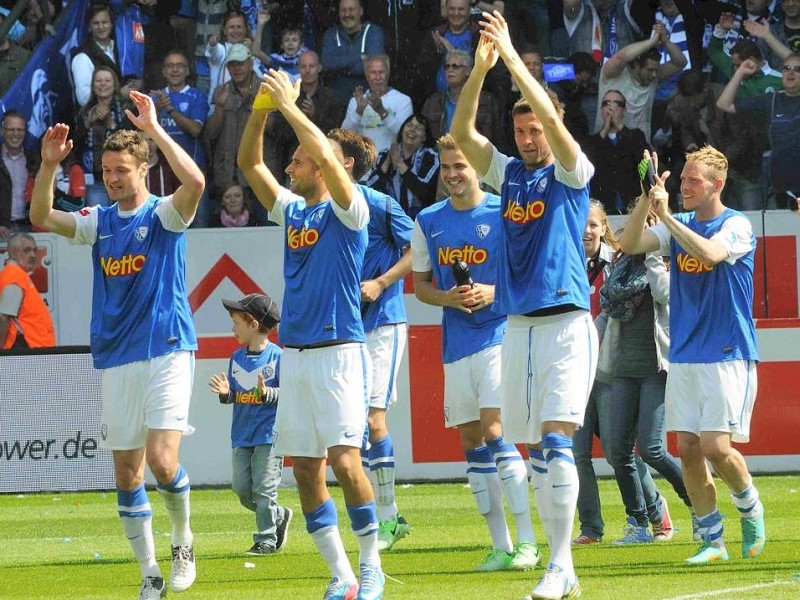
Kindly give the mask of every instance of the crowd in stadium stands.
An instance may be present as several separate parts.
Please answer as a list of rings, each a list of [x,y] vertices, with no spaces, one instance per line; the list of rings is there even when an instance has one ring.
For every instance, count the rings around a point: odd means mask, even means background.
[[[411,216],[444,196],[435,141],[449,130],[462,87],[473,67],[481,10],[504,11],[515,45],[532,76],[557,93],[565,109],[565,123],[597,167],[590,189],[609,214],[623,214],[639,191],[634,166],[645,148],[658,150],[663,169],[680,170],[685,152],[710,144],[723,150],[732,167],[724,198],[728,206],[744,210],[790,207],[800,190],[800,172],[792,167],[800,152],[794,133],[800,126],[800,58],[800,0],[592,0],[477,2],[473,0],[301,0],[278,2],[249,0],[110,0],[109,4],[93,3],[87,11],[87,36],[70,54],[73,89],[75,148],[62,167],[67,179],[84,183],[65,187],[84,192],[59,205],[64,211],[108,202],[97,159],[105,139],[116,130],[132,127],[125,114],[130,90],[148,91],[156,103],[161,124],[207,173],[207,189],[192,227],[270,225],[265,212],[234,164],[239,141],[263,72],[280,69],[301,82],[300,108],[325,132],[336,127],[350,128],[372,138],[381,153],[378,163],[362,180],[394,196]],[[16,141],[24,118],[6,98],[0,185],[12,192],[0,194],[0,237],[29,229],[24,192],[37,166]],[[0,94],[5,92],[26,64],[37,43],[50,33],[67,1],[32,0],[0,44]],[[504,152],[515,153],[510,110],[520,95],[502,62],[490,72],[480,96],[476,128]],[[271,114],[264,136],[264,161],[280,179],[298,140],[278,111]],[[155,154],[149,179],[154,193],[171,193],[176,181],[166,162]],[[138,39],[128,33],[136,23],[142,23],[144,58],[136,58]],[[677,211],[681,209],[676,176],[670,181]]]

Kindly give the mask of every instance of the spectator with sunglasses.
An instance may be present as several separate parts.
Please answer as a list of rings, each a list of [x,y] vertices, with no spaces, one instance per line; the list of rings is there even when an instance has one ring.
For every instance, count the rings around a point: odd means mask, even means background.
[[[800,173],[796,167],[800,158],[800,146],[796,143],[800,133],[800,56],[793,54],[784,59],[782,67],[782,78],[783,90],[747,98],[737,97],[742,80],[759,69],[759,65],[753,60],[745,60],[737,69],[719,97],[716,105],[725,112],[740,115],[761,125],[767,130],[772,150],[769,161],[769,179],[772,193],[778,207],[794,208],[796,204],[796,197],[800,192]]]
[[[637,170],[637,165],[648,145],[643,130],[625,126],[626,106],[626,97],[619,90],[609,90],[603,95],[601,103],[601,112],[603,124],[599,132],[586,138],[583,145],[586,154],[595,166],[596,171],[591,183],[591,195],[601,201],[607,214],[625,214],[627,205],[639,194],[640,186]]]

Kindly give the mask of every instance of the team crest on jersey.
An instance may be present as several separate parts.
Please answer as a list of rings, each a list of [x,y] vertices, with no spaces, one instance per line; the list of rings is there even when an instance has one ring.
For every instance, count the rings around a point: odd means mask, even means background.
[[[185,113],[188,111],[189,107],[189,103],[187,102],[180,102],[178,106],[179,106],[179,108],[180,112]]]
[[[322,220],[324,215],[324,211],[320,210],[319,210],[314,213],[312,219],[318,223]]]
[[[273,379],[275,375],[275,361],[269,363],[262,368],[261,373],[265,381]]]
[[[538,193],[543,193],[547,186],[547,179],[548,178],[544,177],[539,180],[539,181],[536,187]]]
[[[147,236],[149,229],[147,226],[136,227],[134,234],[136,239],[140,243],[144,241]]]
[[[488,235],[491,229],[491,227],[487,224],[478,224],[476,227],[476,233],[480,239],[485,239]]]

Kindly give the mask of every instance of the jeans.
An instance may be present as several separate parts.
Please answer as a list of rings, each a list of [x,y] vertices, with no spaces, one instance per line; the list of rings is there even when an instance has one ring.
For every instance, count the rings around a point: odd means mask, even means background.
[[[283,457],[273,455],[271,443],[250,447],[233,447],[232,452],[232,488],[243,506],[256,514],[257,533],[252,536],[255,543],[263,542],[274,548],[276,543],[276,525],[284,520],[286,509],[277,503],[277,494],[282,475]]]
[[[647,377],[637,378],[616,377],[613,382],[610,399],[610,412],[614,417],[609,421],[608,436],[603,448],[614,471],[627,514],[635,519],[640,526],[647,525],[647,520],[658,521],[663,513],[660,500],[655,508],[647,505],[654,501],[652,494],[644,489],[643,482],[637,474],[634,451],[637,441],[641,460],[661,474],[671,485],[688,507],[690,503],[683,481],[679,464],[668,452],[663,439],[665,414],[664,401],[666,373],[662,372]]]
[[[604,522],[602,516],[597,482],[592,460],[593,439],[595,434],[599,432],[599,422],[597,404],[597,397],[609,393],[611,387],[602,382],[595,380],[586,408],[583,426],[574,433],[573,440],[573,453],[579,480],[579,490],[577,502],[577,507],[581,534],[597,539],[602,539],[604,531]]]
[[[603,538],[604,526],[596,477],[592,462],[593,437],[596,433],[600,438],[604,452],[608,458],[609,437],[612,414],[611,407],[612,386],[596,379],[586,409],[584,424],[573,436],[573,452],[579,479],[579,491],[577,507],[581,534],[598,539]],[[659,521],[663,515],[659,493],[646,465],[640,458],[636,457],[634,462],[638,481],[640,498],[645,507],[645,513],[651,521]]]

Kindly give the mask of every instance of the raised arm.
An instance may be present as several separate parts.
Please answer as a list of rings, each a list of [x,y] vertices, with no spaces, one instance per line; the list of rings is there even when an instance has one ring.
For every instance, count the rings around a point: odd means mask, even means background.
[[[664,81],[668,79],[685,68],[688,63],[687,59],[680,48],[670,40],[669,35],[662,27],[662,32],[659,36],[661,42],[670,57],[670,61],[660,65],[658,73],[658,81]]]
[[[51,232],[70,238],[75,237],[76,227],[75,220],[72,215],[53,209],[55,173],[60,162],[68,155],[74,143],[68,139],[69,126],[59,123],[47,129],[42,140],[42,161],[35,180],[30,207],[30,219],[32,224]]]
[[[663,31],[663,25],[657,23],[653,29],[653,33],[650,38],[632,43],[623,47],[610,58],[601,68],[601,76],[604,81],[615,78],[621,74],[626,66],[637,58],[637,57],[658,45],[660,32]]]
[[[245,126],[239,145],[237,157],[237,163],[259,201],[267,210],[272,211],[277,197],[282,187],[263,161],[263,145],[264,133],[269,111],[265,109],[259,109],[253,108]],[[256,97],[269,93],[266,84],[262,83]]]
[[[180,214],[183,220],[187,222],[193,219],[199,202],[205,188],[205,179],[203,173],[194,161],[183,149],[161,126],[158,122],[156,109],[151,96],[135,91],[130,91],[130,98],[137,109],[139,115],[134,115],[131,110],[126,109],[126,114],[131,122],[137,127],[152,138],[167,160],[172,170],[180,182],[179,186],[172,195],[172,204]]]
[[[287,74],[281,71],[271,70],[265,77],[265,83],[276,105],[293,129],[301,145],[320,169],[324,182],[334,201],[345,210],[349,210],[355,188],[344,167],[337,158],[328,140],[323,133],[295,103],[299,95],[300,80],[294,86]]]
[[[721,93],[717,100],[717,107],[723,111],[732,114],[736,114],[735,101],[737,93],[743,80],[757,72],[759,68],[754,59],[746,59],[733,74]]]
[[[459,148],[480,177],[485,176],[490,167],[494,150],[492,143],[475,129],[475,119],[478,107],[480,92],[487,73],[497,62],[499,55],[492,42],[482,35],[475,54],[475,64],[461,92],[452,121],[450,132]]]
[[[778,39],[772,32],[770,25],[763,18],[757,21],[745,20],[741,23],[749,34],[764,41],[767,45],[772,53],[783,60],[792,54],[792,50]]]
[[[507,23],[497,11],[493,14],[483,13],[483,35],[490,39],[506,65],[514,81],[536,117],[541,123],[547,140],[555,157],[567,171],[573,171],[577,163],[578,151],[577,145],[558,114],[549,95],[530,73],[514,48],[509,33]]]
[[[622,234],[619,241],[620,249],[627,254],[634,255],[655,251],[661,246],[656,235],[650,231],[645,229],[646,220],[649,212],[651,204],[648,196],[643,193],[640,196],[634,209],[629,215]]]

